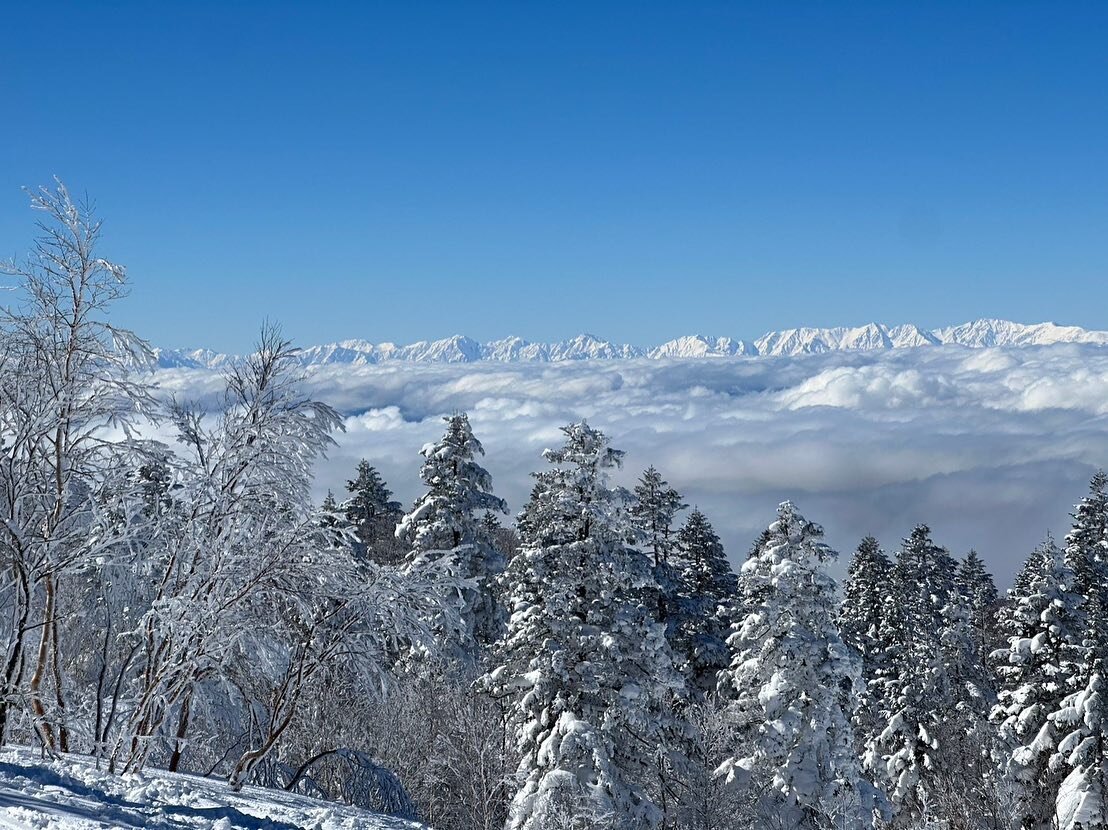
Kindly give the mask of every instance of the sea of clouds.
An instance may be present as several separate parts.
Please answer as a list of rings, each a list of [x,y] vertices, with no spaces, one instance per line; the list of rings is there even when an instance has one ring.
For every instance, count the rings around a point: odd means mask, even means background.
[[[541,451],[560,442],[559,426],[584,417],[627,453],[618,481],[628,485],[650,463],[710,517],[735,561],[740,561],[781,500],[792,499],[810,519],[825,525],[828,540],[846,560],[862,535],[875,534],[891,554],[916,522],[931,525],[936,541],[960,555],[973,546],[986,557],[1002,585],[1048,531],[1060,539],[1068,528],[1068,514],[1098,467],[1108,465],[1108,347],[1063,344],[1039,347],[972,349],[949,347],[872,352],[842,352],[786,358],[586,361],[549,364],[394,364],[316,368],[305,380],[312,394],[343,412],[347,429],[317,474],[319,496],[331,488],[338,494],[362,456],[379,468],[402,503],[419,493],[419,448],[441,435],[443,414],[464,409],[484,447],[496,489],[517,512],[531,489],[530,473],[543,466]],[[209,403],[216,401],[221,381],[217,372],[162,369],[157,378],[165,393]]]

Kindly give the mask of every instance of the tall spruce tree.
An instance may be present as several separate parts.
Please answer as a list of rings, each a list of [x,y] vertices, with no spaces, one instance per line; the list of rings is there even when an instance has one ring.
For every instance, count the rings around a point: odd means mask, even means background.
[[[633,524],[642,533],[644,551],[652,557],[656,567],[668,561],[675,544],[673,525],[677,513],[687,507],[678,491],[669,485],[654,466],[650,466],[641,476],[634,490],[634,501],[629,509]]]
[[[856,755],[850,718],[857,703],[861,667],[858,656],[842,642],[835,624],[836,586],[827,569],[836,554],[822,541],[823,529],[803,517],[790,502],[781,504],[776,520],[742,570],[744,589],[758,594],[752,610],[738,623],[730,641],[734,657],[726,678],[735,692],[731,707],[743,737],[735,755],[721,768],[735,784],[748,788],[758,802],[762,824],[792,828],[870,827],[879,794],[864,778]]]
[[[583,422],[565,427],[565,445],[543,454],[554,468],[536,474],[537,484],[521,521],[522,547],[505,574],[513,611],[500,653],[501,666],[484,679],[489,689],[510,699],[510,713],[522,759],[519,771],[520,787],[512,802],[508,827],[512,830],[544,830],[557,825],[578,828],[648,828],[657,825],[661,813],[640,782],[649,778],[663,726],[656,716],[659,702],[667,700],[681,686],[662,626],[640,600],[654,582],[650,558],[627,544],[630,528],[623,497],[608,484],[608,471],[620,463],[622,453],[611,448],[606,437]]]
[[[1000,771],[1014,795],[1014,826],[1024,830],[1046,830],[1052,826],[1055,809],[1055,797],[1065,773],[1049,760],[1058,747],[1057,724],[1050,718],[1068,692],[1076,661],[1081,660],[1080,635],[1077,624],[1079,598],[1069,590],[1074,580],[1061,551],[1049,537],[1025,562],[998,615],[997,628],[1007,645],[990,655],[999,683],[998,701],[990,716],[998,731],[997,762]]]
[[[394,564],[402,558],[404,548],[396,542],[395,529],[402,515],[402,509],[399,502],[391,500],[392,493],[386,485],[378,470],[364,458],[358,464],[355,478],[347,481],[346,487],[349,497],[341,505],[347,521],[353,526],[359,551],[374,561],[384,564]]]
[[[890,662],[890,645],[883,639],[886,633],[885,618],[896,610],[887,607],[893,566],[875,537],[867,536],[861,541],[850,562],[837,621],[843,641],[861,657],[863,689],[855,720],[856,739],[863,744],[874,737],[882,702],[881,693],[889,676]]]
[[[1066,538],[1065,562],[1073,574],[1074,590],[1081,598],[1078,625],[1080,629],[1082,653],[1071,682],[1073,691],[1064,698],[1052,718],[1061,736],[1052,763],[1069,770],[1058,791],[1055,822],[1061,830],[1085,830],[1108,827],[1108,714],[1105,710],[1105,673],[1108,668],[1108,476],[1099,471],[1091,480],[1089,493],[1076,507],[1071,531]]]
[[[687,507],[677,490],[670,486],[654,466],[650,466],[641,476],[633,491],[633,497],[628,510],[632,526],[636,532],[642,549],[651,559],[654,575],[654,585],[644,599],[655,611],[656,620],[666,625],[666,632],[672,647],[681,622],[678,618],[680,611],[680,578],[673,557],[676,542],[674,528],[677,513]]]
[[[969,624],[976,658],[981,666],[986,666],[988,656],[997,644],[996,617],[999,596],[994,580],[976,550],[971,549],[959,564],[955,579],[956,589],[969,615]]]
[[[674,634],[671,639],[675,660],[685,676],[688,691],[702,698],[716,689],[720,672],[729,666],[730,658],[727,641],[736,614],[738,583],[721,542],[708,519],[699,509],[694,509],[676,536],[674,561],[677,572],[678,596],[673,615],[675,620]]]
[[[422,448],[423,463],[420,474],[427,491],[401,519],[396,529],[396,537],[410,546],[409,564],[415,566],[424,560],[449,557],[458,576],[471,581],[460,597],[460,615],[463,625],[459,645],[463,656],[475,657],[478,649],[496,641],[502,634],[505,615],[498,602],[495,584],[505,565],[504,556],[493,544],[484,514],[488,512],[507,513],[506,502],[493,494],[490,473],[475,460],[485,453],[482,445],[474,435],[466,413],[456,413],[445,418],[446,428],[441,439]]]
[[[954,705],[941,642],[947,624],[946,611],[954,593],[955,562],[944,549],[932,543],[929,527],[919,524],[904,541],[892,575],[889,608],[892,613],[883,621],[882,634],[893,662],[880,694],[882,730],[874,736],[866,753],[866,765],[874,771],[902,821],[923,815],[940,785],[935,776],[943,763],[937,732]]]
[[[942,763],[934,772],[938,791],[947,791],[940,803],[945,811],[979,816],[981,821],[991,821],[1004,806],[996,803],[998,777],[993,760],[995,749],[995,731],[987,720],[997,698],[994,679],[981,655],[979,638],[970,608],[956,587],[944,611],[944,625],[940,634],[939,647],[950,695],[946,717],[939,722],[936,732],[941,750]],[[951,790],[958,787],[958,797],[951,798]]]

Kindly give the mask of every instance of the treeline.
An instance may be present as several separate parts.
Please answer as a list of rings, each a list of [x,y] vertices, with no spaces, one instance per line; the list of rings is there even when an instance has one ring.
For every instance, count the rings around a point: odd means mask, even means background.
[[[9,267],[20,293],[0,321],[0,623],[6,647],[0,680],[0,739],[88,755],[117,773],[159,767],[290,789],[426,821],[440,830],[598,828],[1093,828],[1108,825],[1103,677],[1108,645],[1108,478],[1095,477],[1061,549],[1048,540],[1033,552],[1003,602],[977,554],[956,560],[919,525],[891,559],[871,537],[859,544],[840,597],[820,528],[785,502],[735,573],[711,522],[650,467],[629,492],[608,479],[623,455],[585,422],[565,426],[562,446],[547,451],[526,504],[512,523],[480,460],[483,450],[463,412],[446,417],[443,437],[422,449],[423,494],[405,510],[367,461],[319,507],[310,500],[313,468],[343,425],[337,412],[303,394],[293,348],[272,329],[264,330],[256,353],[231,369],[217,411],[165,400],[143,369],[153,364],[149,346],[109,320],[110,307],[127,291],[123,269],[97,255],[100,224],[60,186],[31,197],[44,218],[32,257]],[[149,439],[151,422],[174,432],[171,444]]]
[[[429,492],[405,515],[392,505],[400,531],[363,537],[370,558],[379,543],[386,557],[404,528],[423,527],[431,547],[411,546],[410,557],[450,555],[487,604],[459,599],[464,627],[440,637],[452,659],[403,673],[397,683],[419,729],[400,729],[391,763],[401,767],[412,757],[434,759],[405,776],[441,827],[508,827],[833,828],[1092,828],[1106,825],[1100,659],[1108,648],[1104,564],[1108,547],[1108,477],[1097,473],[1061,549],[1049,538],[1031,553],[1004,600],[975,550],[956,560],[922,524],[914,528],[891,559],[872,536],[859,542],[841,595],[827,569],[837,555],[822,542],[822,529],[785,502],[735,574],[706,515],[683,504],[681,496],[651,466],[630,493],[609,484],[606,473],[622,460],[602,434],[583,423],[567,426],[564,446],[544,454],[552,467],[535,474],[536,484],[511,533],[488,510],[488,476],[474,464],[481,451],[464,414],[455,414],[440,442],[426,446],[422,475]],[[347,519],[385,513],[389,492],[365,461],[345,503],[329,509]],[[495,762],[479,794],[465,788],[475,756]],[[482,735],[483,756],[465,755],[474,725]],[[481,823],[469,817],[474,804],[485,805]]]

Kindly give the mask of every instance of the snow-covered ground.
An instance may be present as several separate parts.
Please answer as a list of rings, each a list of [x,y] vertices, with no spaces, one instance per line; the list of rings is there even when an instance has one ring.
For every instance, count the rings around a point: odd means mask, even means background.
[[[237,793],[230,790],[225,781],[152,770],[139,776],[116,776],[95,768],[90,759],[72,756],[57,760],[44,759],[35,751],[8,748],[0,751],[0,828],[27,830],[102,830],[106,828],[149,828],[153,830],[417,830],[421,825],[277,790],[248,787]]]

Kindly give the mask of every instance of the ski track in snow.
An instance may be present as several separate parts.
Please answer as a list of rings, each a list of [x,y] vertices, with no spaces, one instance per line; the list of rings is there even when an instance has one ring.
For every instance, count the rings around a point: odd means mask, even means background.
[[[152,770],[141,775],[115,776],[96,768],[91,760],[77,755],[49,761],[30,750],[7,748],[0,752],[0,828],[15,830],[105,830],[109,828],[143,828],[154,830],[419,830],[422,825],[280,791],[248,786],[236,794],[224,781]]]

